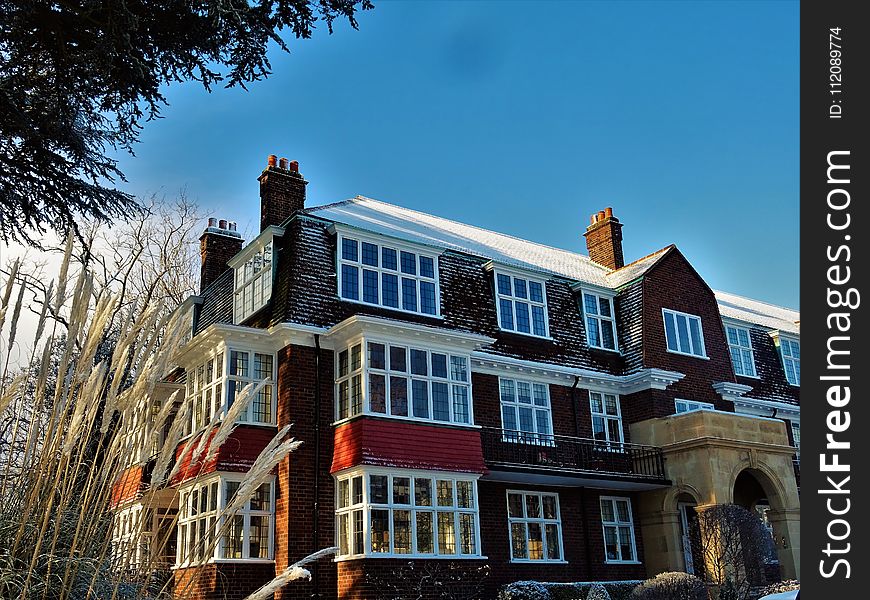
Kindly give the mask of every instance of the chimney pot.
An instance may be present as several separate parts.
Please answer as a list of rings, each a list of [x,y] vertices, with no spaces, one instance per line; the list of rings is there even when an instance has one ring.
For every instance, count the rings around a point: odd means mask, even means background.
[[[613,211],[612,207],[606,207],[604,213],[605,211],[605,217],[608,218],[612,218],[613,216]]]
[[[218,225],[220,230],[225,230],[227,229],[227,222],[225,219],[220,219]]]
[[[289,169],[294,172],[298,172],[299,170],[299,165],[298,161],[294,160],[289,162]]]
[[[217,218],[213,217],[210,217],[208,220],[208,227],[216,227],[217,225]]]
[[[268,167],[275,167],[277,163],[277,156],[273,154],[269,154],[271,155],[268,155],[267,163]]]
[[[605,211],[602,210],[597,213],[597,217],[596,221],[600,221],[604,220],[605,216]]]
[[[284,157],[283,157],[279,159],[279,167],[282,169],[287,170],[288,168],[288,159]]]

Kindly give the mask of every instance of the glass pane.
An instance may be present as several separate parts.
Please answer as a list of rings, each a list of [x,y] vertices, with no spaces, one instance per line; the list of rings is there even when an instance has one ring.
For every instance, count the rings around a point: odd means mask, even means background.
[[[679,344],[679,350],[682,352],[691,352],[689,340],[688,323],[686,317],[682,315],[676,315],[677,329]]]
[[[230,351],[230,367],[229,374],[242,377],[249,377],[249,366],[248,353],[239,351]]]
[[[419,418],[429,419],[429,404],[428,385],[427,381],[414,379],[412,383],[413,416]]]
[[[615,350],[615,339],[613,327],[614,326],[612,321],[606,321],[602,320],[600,324],[601,325],[602,341],[602,346],[607,349]]]
[[[536,302],[543,303],[543,293],[542,284],[535,282],[529,282],[529,296],[531,301]]]
[[[356,375],[351,378],[350,401],[350,415],[356,415],[362,412],[362,375]]]
[[[534,334],[543,337],[547,335],[543,307],[539,306],[532,306],[532,322]]]
[[[353,526],[353,554],[362,554],[364,551],[364,532],[363,528],[364,522],[362,510],[357,510],[352,512]]]
[[[545,519],[549,519],[554,520],[558,518],[555,496],[545,495],[542,498],[543,516]]]
[[[549,560],[561,560],[559,537],[559,528],[557,524],[546,524],[545,527],[547,554],[546,558]]]
[[[608,419],[608,434],[610,442],[622,443],[622,435],[621,424],[620,420],[616,419]]]
[[[359,271],[357,267],[344,264],[342,266],[342,297],[351,300],[359,300]]]
[[[428,512],[416,511],[416,531],[417,553],[422,554],[428,554],[434,552],[432,512]]]
[[[352,504],[354,505],[362,503],[363,499],[363,495],[362,476],[357,476],[351,479],[351,496]]]
[[[511,523],[511,554],[513,559],[527,559],[525,523]]]
[[[397,254],[395,249],[383,247],[382,250],[382,267],[386,269],[397,270]]]
[[[527,291],[526,280],[518,278],[514,278],[514,296],[520,298],[526,299],[528,294],[527,295]]]
[[[448,391],[448,384],[439,382],[432,382],[432,389],[433,413],[433,418],[437,420],[446,421],[450,421]]]
[[[454,422],[463,423],[470,423],[470,416],[468,394],[468,387],[460,385],[453,385],[453,404]]]
[[[733,367],[736,375],[744,375],[740,349],[736,347],[730,347],[730,353]]]
[[[500,325],[502,329],[509,330],[514,330],[513,321],[513,302],[505,299],[500,299]]]
[[[366,242],[362,242],[362,263],[365,265],[377,267],[378,265],[378,248],[376,245]]]
[[[527,404],[531,404],[532,400],[531,395],[531,384],[527,382],[518,381],[520,382],[516,382],[517,400],[520,403]]]
[[[433,283],[422,281],[420,284],[420,292],[421,312],[425,314],[429,314],[433,315],[437,314],[437,308],[435,286]]]
[[[614,514],[612,501],[603,499],[600,501],[601,507],[602,521],[607,522],[613,522],[614,520],[615,514]]]
[[[540,523],[527,523],[528,537],[528,547],[529,559],[536,560],[543,559],[543,535],[541,525]]]
[[[379,302],[378,295],[378,284],[379,276],[376,271],[367,270],[363,270],[363,301],[365,302],[377,304]]]
[[[382,304],[387,307],[397,308],[399,307],[398,286],[398,276],[386,273],[382,273]]]
[[[455,528],[454,519],[454,513],[450,512],[438,512],[438,538],[439,554],[456,554]]]
[[[738,332],[740,345],[748,348],[752,346],[750,342],[749,337],[747,330],[741,329]]]
[[[729,344],[737,345],[739,342],[738,338],[737,329],[733,327],[726,327],[727,336]]]
[[[349,506],[350,497],[349,496],[349,480],[342,480],[338,482],[338,508],[344,508]]]
[[[525,496],[526,502],[526,514],[527,518],[541,518],[541,512],[540,497],[534,494],[530,494]]]
[[[349,371],[349,350],[344,350],[339,353],[339,378],[347,375]]]
[[[529,306],[526,302],[515,302],[516,316],[516,327],[517,331],[525,333],[530,333],[531,329]]]
[[[589,315],[598,315],[598,304],[596,300],[596,297],[590,294],[584,294],[584,308],[585,312]]]
[[[345,555],[349,554],[349,514],[340,514],[338,520],[339,553],[339,555]]]
[[[427,376],[428,372],[428,366],[427,353],[423,350],[411,349],[410,352],[411,374]]]
[[[402,309],[410,311],[417,311],[417,289],[415,280],[407,278],[402,278]]]
[[[258,516],[252,515],[250,518],[250,528],[248,536],[250,558],[259,558],[264,559],[268,558],[269,522],[269,518],[265,516]]]
[[[628,502],[625,500],[618,500],[615,501],[617,509],[617,517],[620,522],[630,522]]]
[[[412,253],[402,251],[400,252],[401,258],[401,272],[407,274],[412,275],[416,275],[417,271],[416,264],[416,255]]]
[[[390,414],[398,416],[408,416],[408,400],[407,379],[400,377],[390,377]]]
[[[599,416],[593,416],[592,421],[593,437],[595,440],[606,441],[606,435],[604,419]]]
[[[447,378],[447,356],[443,354],[431,353],[432,369],[432,376],[434,377]]]
[[[395,510],[393,513],[393,527],[394,537],[393,542],[394,546],[393,551],[398,554],[407,554],[411,552],[411,512],[407,510]]]
[[[547,436],[551,433],[549,412],[545,410],[535,410],[535,416],[537,429],[537,433]]]
[[[473,487],[473,483],[469,481],[456,481],[457,495],[458,508],[474,508]]]
[[[516,400],[515,382],[513,380],[501,379],[500,382],[500,396],[502,402],[515,402]]]
[[[378,369],[386,369],[385,360],[385,348],[384,344],[369,342],[368,345],[368,364],[369,368]]]
[[[475,520],[473,514],[464,513],[460,515],[460,536],[461,546],[460,550],[462,554],[476,554],[476,547]]]
[[[605,551],[607,560],[619,560],[619,551],[617,535],[617,529],[614,527],[604,527],[605,547]]]
[[[694,319],[689,319],[690,330],[692,341],[692,352],[697,355],[702,356],[704,355],[704,348],[700,328],[700,320],[692,318]]]
[[[344,238],[342,240],[342,260],[358,261],[358,244],[357,240]]]
[[[669,350],[680,350],[677,343],[676,328],[673,314],[666,312],[664,314],[665,327],[667,346]]]
[[[466,357],[452,356],[450,358],[450,377],[453,381],[468,382],[468,374],[467,361]]]
[[[398,346],[390,346],[390,360],[389,369],[392,371],[407,372],[407,359],[406,348]]]
[[[240,482],[231,481],[227,481],[225,489],[226,493],[226,498],[224,506],[228,506],[233,501],[240,486]]]
[[[224,538],[224,556],[227,558],[242,558],[242,545],[244,525],[244,517],[240,515],[236,515],[230,519]]]
[[[599,326],[599,319],[592,317],[587,317],[587,329],[588,341],[590,346],[599,347],[601,346],[601,336]]]
[[[608,317],[612,317],[611,304],[609,299],[601,297],[599,297],[599,311],[602,316]]]
[[[370,475],[370,502],[377,504],[388,504],[388,476],[384,475]]]
[[[437,494],[437,500],[438,506],[442,506],[449,507],[454,505],[453,498],[453,484],[452,480],[437,480],[436,484]]]
[[[415,505],[420,506],[432,506],[431,480],[424,478],[415,478],[414,483]]]
[[[517,423],[515,407],[511,406],[502,406],[502,421],[503,429],[509,431],[513,431],[517,430]],[[511,437],[509,433],[507,437]]]
[[[594,413],[602,413],[603,411],[602,394],[595,392],[590,392],[590,397],[591,411]]]
[[[619,414],[618,405],[617,400],[615,396],[611,394],[604,394],[605,404],[605,413],[608,415],[615,416]]]
[[[352,347],[351,350],[350,371],[355,371],[361,369],[362,359],[361,345],[357,344]]]
[[[389,519],[390,511],[383,509],[371,509],[371,551],[375,553],[385,553],[390,551],[389,528]]]
[[[271,484],[265,483],[258,487],[249,501],[251,511],[271,511]]]
[[[379,413],[386,413],[386,385],[385,376],[374,374],[369,375],[369,392],[370,410]]]
[[[512,296],[511,286],[511,282],[510,277],[500,274],[497,277],[497,281],[498,293],[504,295]]]
[[[523,407],[518,407],[519,423],[519,430],[526,432],[534,433],[533,417],[533,413],[532,409]]]
[[[631,533],[629,527],[620,527],[619,531],[621,560],[634,560],[632,543],[631,542]]]
[[[406,477],[393,477],[393,504],[410,504],[410,478]]]
[[[434,262],[432,258],[423,256],[419,256],[420,275],[423,277],[434,278]]]

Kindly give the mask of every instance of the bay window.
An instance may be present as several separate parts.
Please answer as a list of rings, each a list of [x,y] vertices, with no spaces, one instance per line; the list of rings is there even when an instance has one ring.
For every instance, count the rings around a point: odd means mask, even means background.
[[[545,286],[543,282],[499,272],[495,272],[496,305],[499,326],[503,330],[543,337],[548,337],[547,307],[545,293]]]
[[[218,475],[202,482],[197,482],[181,488],[178,523],[177,566],[188,566],[216,560],[271,560],[273,548],[274,504],[274,481],[264,482],[234,515],[225,515],[221,512],[232,502],[241,484],[241,476]]]
[[[340,420],[364,413],[387,415],[398,418],[461,424],[472,424],[471,381],[468,356],[460,355],[402,344],[363,339],[338,353],[336,378],[337,396],[336,418]]]
[[[479,531],[476,482],[475,478],[446,474],[433,474],[425,472],[404,472],[396,470],[361,471],[339,476],[336,487],[336,529],[338,541],[338,558],[365,557],[435,557],[474,558],[480,556]]]
[[[440,312],[440,298],[438,282],[438,265],[437,256],[416,250],[402,248],[377,241],[342,235],[338,239],[338,262],[339,294],[342,299],[427,315],[438,316]]]
[[[562,561],[562,544],[558,494],[517,491],[507,491],[509,531],[511,543],[511,562]]]

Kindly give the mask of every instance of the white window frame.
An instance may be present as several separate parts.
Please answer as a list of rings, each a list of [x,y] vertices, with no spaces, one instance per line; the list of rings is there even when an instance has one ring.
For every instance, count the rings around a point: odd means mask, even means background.
[[[630,497],[616,496],[600,496],[599,502],[605,557],[605,562],[609,564],[640,564],[638,557],[635,530],[633,520],[632,503]],[[619,559],[612,559],[607,556],[607,528],[615,528],[617,535],[617,547],[620,557]],[[628,527],[630,534],[631,540],[632,558],[626,559],[621,556],[622,550],[621,528]],[[614,521],[605,521],[602,504],[605,502],[610,502],[613,511]],[[628,521],[620,520],[616,502],[623,502],[627,505]]]
[[[675,401],[675,414],[682,414],[702,410],[716,411],[715,407],[713,403],[691,400],[677,398]],[[685,409],[681,411],[680,409],[681,403]]]
[[[335,560],[340,561],[364,558],[390,558],[411,559],[415,558],[460,560],[485,558],[481,553],[479,498],[477,482],[478,475],[418,470],[367,467],[358,468],[335,475],[335,517],[336,545],[340,546]],[[388,510],[389,552],[372,552],[372,510]],[[410,511],[410,548],[408,553],[395,552],[395,511]],[[417,551],[417,513],[431,513],[431,535],[432,553],[421,553]],[[439,514],[452,514],[454,544],[455,552],[451,554],[442,553],[439,540]],[[462,554],[461,515],[470,515],[474,522],[473,530],[475,546],[474,553]],[[371,491],[371,476],[387,476],[387,503],[373,503]],[[409,478],[410,504],[395,503],[393,478]],[[418,478],[429,480],[430,494],[428,505],[416,505],[416,487]],[[438,506],[438,481],[451,481],[452,506]],[[459,508],[457,482],[464,482],[470,485],[473,507]],[[354,515],[362,515],[362,553],[354,552]],[[360,477],[362,482],[362,497],[360,502],[353,503],[353,479]],[[350,502],[344,506],[341,497],[345,480]],[[346,514],[348,527],[345,540],[341,520]],[[349,553],[342,554],[342,548],[345,544]]]
[[[335,371],[335,423],[339,423],[360,415],[371,415],[393,419],[468,427],[475,427],[470,355],[465,351],[450,350],[436,346],[374,336],[363,336],[355,338],[336,352]],[[391,395],[391,378],[406,380],[407,415],[392,414]],[[433,384],[447,384],[449,420],[435,419]],[[413,384],[414,380],[426,383],[427,397],[427,416],[414,416]],[[372,408],[372,377],[384,377],[384,412],[377,411]],[[384,369],[372,367],[369,351],[370,345],[383,345],[385,354]],[[412,374],[411,351],[424,352],[426,356],[426,374]],[[399,371],[391,368],[391,348],[404,349],[406,371]],[[433,354],[446,356],[447,378],[438,377],[433,374]],[[358,412],[353,411],[353,390],[358,377],[361,395]],[[467,420],[458,420],[457,408],[461,402],[464,390]],[[353,369],[353,348],[360,347],[360,363],[358,369]],[[343,352],[348,352],[348,371],[341,374]],[[346,388],[347,414],[341,410]]]
[[[255,386],[261,381],[254,376],[257,355],[270,356],[272,363],[272,375],[255,397],[251,399],[245,411],[236,422],[240,424],[264,426],[275,426],[277,409],[277,386],[276,381],[277,357],[274,352],[260,348],[235,345],[221,346],[219,350],[198,362],[196,366],[186,370],[186,393],[185,401],[194,403],[192,409],[188,411],[185,434],[190,435],[202,430],[209,424],[212,418],[227,402],[230,381],[234,381],[239,391],[252,382]],[[230,373],[232,352],[248,353],[247,375],[235,375]],[[267,421],[259,421],[254,419],[255,410],[261,397],[271,396],[269,409],[271,418]],[[210,378],[208,373],[210,364],[212,364]]]
[[[336,257],[337,295],[342,301],[380,307],[384,309],[435,318],[442,318],[439,261],[438,253],[426,250],[419,247],[351,232],[339,231],[336,237]],[[377,303],[364,300],[363,270],[377,272],[378,288]],[[383,287],[384,275],[397,276],[397,290],[398,306],[391,306],[383,304]],[[343,267],[346,265],[357,269],[357,299],[344,296]],[[435,313],[422,312],[422,283],[434,283],[435,295]],[[403,279],[415,281],[416,310],[404,309],[403,290]],[[377,266],[364,264],[362,256],[362,243],[370,244],[377,247]],[[409,274],[402,271],[401,252],[415,254],[415,274]],[[357,260],[345,259],[343,251],[345,239],[357,241]],[[395,251],[396,255],[396,270],[383,267],[384,248]],[[420,257],[429,258],[433,263],[433,278],[420,275]]]
[[[616,353],[620,353],[619,346],[614,299],[613,295],[605,294],[597,290],[585,288],[581,289],[580,300],[581,310],[584,317],[584,327],[586,331],[587,343],[589,347]],[[603,343],[603,323],[609,323],[612,330],[614,348],[607,348]],[[591,332],[590,321],[594,322],[598,332],[599,344],[593,344]],[[588,296],[595,298],[596,313],[589,312],[586,302]],[[602,301],[606,302],[609,307],[610,313],[609,317],[605,315],[601,314],[600,306]]]
[[[563,564],[569,562],[565,559],[563,541],[563,527],[561,521],[561,511],[558,493],[508,489],[506,493],[506,512],[508,519],[508,539],[511,563],[525,563],[536,564],[540,563]],[[541,528],[541,558],[530,558],[529,545],[530,545],[529,524],[539,524]],[[514,556],[513,535],[514,525],[524,525],[524,543],[526,558],[518,558]],[[550,544],[546,529],[546,525],[555,525],[557,529],[557,536],[558,558],[548,558]],[[553,498],[555,501],[556,519],[544,518],[543,497]],[[522,501],[523,516],[512,516],[510,501],[512,495],[521,497]],[[537,497],[540,517],[528,517],[528,496]]]
[[[790,421],[790,426],[792,434],[792,438],[794,446],[797,451],[798,458],[800,454],[800,421]]]
[[[755,362],[754,351],[752,346],[751,331],[749,328],[729,323],[724,323],[729,350],[733,367],[736,375],[741,377],[758,378]],[[748,345],[741,344],[740,333],[745,333]],[[751,373],[745,373],[746,356],[748,355],[748,363],[751,368]],[[730,330],[733,330],[738,343],[733,343],[731,337]],[[739,363],[735,361],[734,353],[737,352],[739,357]]]
[[[548,311],[546,283],[543,279],[535,278],[523,273],[514,272],[496,267],[493,271],[493,281],[498,327],[502,331],[544,339],[551,339],[550,334]],[[517,327],[517,310],[516,306],[518,302],[528,305],[529,325],[529,332],[520,331]],[[533,307],[542,309],[544,334],[535,333]],[[511,303],[511,328],[504,327],[503,320],[502,301]],[[500,288],[499,277],[506,277],[510,279],[511,294],[504,294]],[[541,301],[531,299],[531,283],[541,286]],[[525,282],[525,297],[516,295],[516,283],[518,279]]]
[[[500,415],[503,441],[517,443],[543,445],[554,445],[554,435],[552,408],[549,385],[544,382],[512,377],[499,377],[498,382]],[[532,424],[535,431],[527,431],[520,428],[520,411],[523,407],[532,411]],[[516,424],[516,428],[512,429],[507,428],[505,422],[505,407],[512,409]],[[540,432],[537,412],[546,412],[548,432]],[[501,393],[505,384],[511,384],[513,388],[514,400],[506,401]],[[520,384],[528,386],[530,403],[520,402]],[[538,404],[535,393],[537,389],[544,389],[546,400],[546,405]]]
[[[244,255],[249,257],[245,262],[234,266],[234,284],[233,313],[234,323],[238,325],[267,305],[271,297],[274,278],[274,243],[275,235],[268,235],[254,240],[244,251]]]
[[[275,477],[270,478],[263,483],[269,485],[269,511],[250,510],[250,498],[233,517],[243,517],[242,558],[226,558],[226,537],[230,531],[226,521],[228,515],[222,514],[228,502],[227,483],[241,484],[244,479],[244,474],[217,473],[205,478],[191,482],[179,488],[179,511],[178,515],[176,568],[181,568],[216,562],[274,563],[275,505]],[[250,516],[262,516],[268,518],[267,545],[267,558],[250,558]],[[212,537],[212,548],[210,556],[191,562],[188,551],[191,543],[189,534],[191,530],[197,535],[194,544],[199,542],[198,535],[201,530],[198,524],[201,519],[213,519],[210,533],[207,526],[206,533]],[[207,511],[192,513],[193,494],[195,490],[199,501],[202,489],[208,490],[208,502]],[[211,497],[214,489],[216,493],[213,509]]]
[[[709,359],[706,352],[702,320],[700,316],[682,312],[666,308],[662,308],[663,325],[667,351],[673,353],[696,358]],[[680,316],[687,320],[687,329],[689,346],[688,351],[682,348],[680,342],[679,329],[677,325],[677,321]],[[671,315],[674,320],[674,327],[676,348],[672,348],[668,339],[667,332],[667,315]],[[691,333],[691,321],[697,321],[701,348],[699,353],[695,352],[694,344]]]
[[[779,351],[783,369],[786,379],[791,386],[800,387],[800,339],[779,335]],[[792,366],[793,377],[789,377],[789,362]],[[791,346],[796,346],[797,350],[798,356],[794,357],[794,348]],[[785,350],[787,346],[789,349],[789,356],[786,355]]]
[[[592,438],[601,445],[614,450],[623,450],[623,445],[625,441],[623,422],[621,412],[621,402],[619,394],[594,390],[589,390],[590,408],[592,427]],[[604,439],[597,438],[595,434],[595,418],[602,419],[604,427]],[[618,424],[619,439],[615,440],[611,438],[611,433],[607,423],[615,420]],[[607,410],[607,396],[615,398],[616,413],[610,413]],[[596,410],[594,396],[598,396],[601,408],[601,410]]]
[[[120,568],[129,568],[148,563],[150,556],[151,548],[152,532],[154,525],[154,511],[140,503],[136,503],[117,510],[113,513],[112,542],[112,557],[116,566]],[[146,523],[147,516],[151,516],[152,523]]]

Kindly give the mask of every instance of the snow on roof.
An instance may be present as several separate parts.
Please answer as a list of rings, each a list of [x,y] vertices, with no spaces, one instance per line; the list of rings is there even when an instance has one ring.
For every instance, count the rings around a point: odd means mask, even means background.
[[[370,232],[430,246],[458,251],[494,261],[501,264],[552,274],[602,287],[615,289],[641,276],[674,247],[670,245],[616,270],[611,270],[594,262],[586,255],[560,249],[361,196],[347,200],[307,209],[308,214]],[[722,316],[798,334],[799,312],[719,291],[716,294]]]
[[[714,290],[721,314],[725,317],[790,333],[799,334],[800,313],[795,310],[751,299],[725,292]]]

